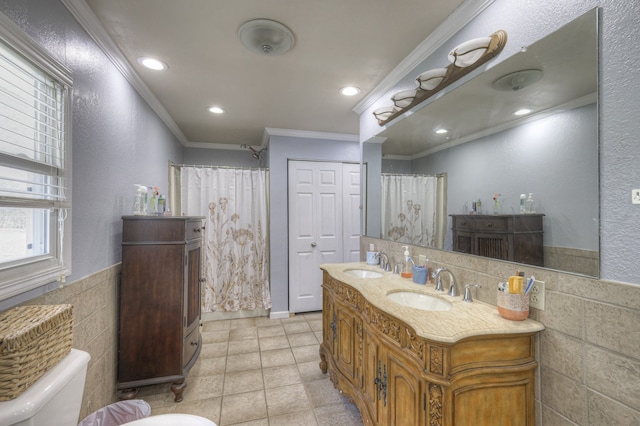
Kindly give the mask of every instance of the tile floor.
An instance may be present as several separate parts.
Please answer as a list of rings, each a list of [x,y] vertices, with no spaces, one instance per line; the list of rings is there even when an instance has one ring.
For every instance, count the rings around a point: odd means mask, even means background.
[[[136,397],[145,400],[151,405],[153,415],[168,413],[187,413],[202,416],[213,421],[219,426],[235,425],[252,426],[302,426],[325,425],[340,426],[363,425],[358,409],[336,390],[326,374],[319,369],[318,343],[322,341],[322,326],[321,313],[307,313],[284,319],[270,319],[266,317],[236,319],[204,322],[202,329],[203,346],[199,359],[189,374],[183,402],[175,403],[169,385],[159,385],[142,388]]]

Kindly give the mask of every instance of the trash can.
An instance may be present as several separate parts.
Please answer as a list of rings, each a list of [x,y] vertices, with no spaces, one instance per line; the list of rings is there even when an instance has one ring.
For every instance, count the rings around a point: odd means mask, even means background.
[[[121,401],[109,405],[92,413],[81,421],[77,426],[118,426],[126,423],[148,417],[151,413],[151,409],[148,403],[143,400],[137,399]]]

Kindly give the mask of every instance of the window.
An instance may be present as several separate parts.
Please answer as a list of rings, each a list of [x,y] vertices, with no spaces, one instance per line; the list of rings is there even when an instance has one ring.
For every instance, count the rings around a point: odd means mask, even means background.
[[[0,13],[0,301],[59,279],[70,274],[70,221],[67,215],[71,207],[70,168],[70,108],[71,80],[69,71],[28,38],[12,21]]]

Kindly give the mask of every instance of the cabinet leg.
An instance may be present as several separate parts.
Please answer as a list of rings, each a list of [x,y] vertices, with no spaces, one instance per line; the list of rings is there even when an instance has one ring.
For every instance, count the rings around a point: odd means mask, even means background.
[[[174,401],[177,402],[181,402],[183,399],[183,393],[187,386],[187,382],[183,378],[183,380],[176,382],[172,383],[171,387],[171,391],[173,392],[175,396]]]
[[[326,360],[326,358],[321,348],[319,352],[319,353],[321,361],[320,360],[319,367],[324,375],[325,374],[327,373],[328,366]]]

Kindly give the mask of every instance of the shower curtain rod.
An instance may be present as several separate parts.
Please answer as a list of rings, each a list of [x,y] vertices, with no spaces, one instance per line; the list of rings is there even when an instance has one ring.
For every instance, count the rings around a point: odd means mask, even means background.
[[[381,176],[405,176],[424,177],[441,177],[445,175],[443,174],[432,175],[420,174],[404,174],[400,173],[396,174],[388,173],[381,173]]]
[[[170,162],[171,166],[178,167],[184,167],[207,168],[229,169],[248,170],[264,170],[268,171],[268,168],[255,168],[251,167],[233,166],[224,166],[208,165],[186,164],[181,164]]]

